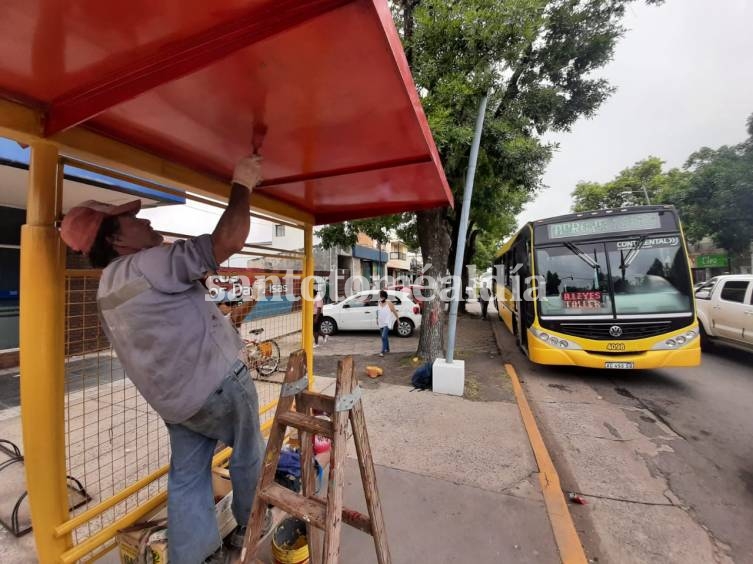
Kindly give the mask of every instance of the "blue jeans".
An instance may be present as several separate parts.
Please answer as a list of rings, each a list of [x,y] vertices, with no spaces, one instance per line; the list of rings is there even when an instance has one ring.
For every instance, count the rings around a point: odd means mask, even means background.
[[[385,326],[380,328],[380,333],[382,344],[382,348],[381,352],[384,353],[389,352],[389,334],[390,328]]]
[[[245,526],[249,517],[263,458],[263,444],[260,428],[257,393],[246,368],[237,363],[235,368],[209,397],[199,411],[181,424],[166,423],[171,442],[171,459],[168,477],[168,560],[174,564],[199,564],[221,546],[221,540],[215,515],[215,506],[211,480],[211,463],[218,440],[233,448],[230,464],[230,473],[233,490],[232,510],[238,525]]]

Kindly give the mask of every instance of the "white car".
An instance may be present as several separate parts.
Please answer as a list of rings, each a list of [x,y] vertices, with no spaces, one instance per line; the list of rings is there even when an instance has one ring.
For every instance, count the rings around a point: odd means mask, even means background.
[[[701,329],[701,347],[708,350],[717,342],[722,343],[753,352],[753,275],[722,275],[713,278],[698,288],[695,293],[698,317]]]
[[[320,330],[322,335],[333,335],[336,331],[353,330],[377,330],[377,324],[376,320],[379,296],[379,291],[368,290],[359,292],[337,303],[324,305]],[[398,314],[398,321],[393,328],[399,337],[410,337],[415,328],[420,327],[421,315],[419,306],[405,293],[399,291],[387,290],[388,298],[396,307]]]

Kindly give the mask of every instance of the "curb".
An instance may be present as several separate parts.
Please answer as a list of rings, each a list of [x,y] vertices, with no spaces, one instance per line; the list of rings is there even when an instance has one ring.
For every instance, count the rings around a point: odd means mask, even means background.
[[[511,380],[516,400],[525,429],[539,469],[538,475],[547,512],[558,549],[563,564],[584,564],[588,562],[579,537],[574,525],[565,496],[562,491],[558,474],[549,454],[523,390],[514,367],[510,364],[504,364],[505,370]]]

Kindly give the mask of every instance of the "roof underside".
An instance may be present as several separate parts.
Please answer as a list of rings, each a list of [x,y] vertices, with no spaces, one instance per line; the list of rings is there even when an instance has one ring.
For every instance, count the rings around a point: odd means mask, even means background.
[[[257,191],[313,215],[317,224],[452,204],[452,197],[385,0],[189,0],[134,0],[125,4],[95,0],[7,0],[0,23],[0,95],[44,111],[46,135],[81,126],[229,183],[235,161],[251,152],[253,132],[268,128],[261,148],[265,181]]]

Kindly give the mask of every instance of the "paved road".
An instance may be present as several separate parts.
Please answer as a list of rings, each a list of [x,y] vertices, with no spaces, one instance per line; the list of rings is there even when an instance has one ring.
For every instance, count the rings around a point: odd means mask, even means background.
[[[641,372],[597,371],[531,365],[517,350],[510,349],[511,338],[503,337],[508,357],[525,380],[525,387],[560,472],[565,490],[586,493],[587,506],[572,506],[577,525],[581,532],[590,557],[599,558],[599,562],[724,562],[753,563],[753,365],[753,355],[721,347],[712,354],[704,354],[702,367],[690,369],[667,369]]]
[[[702,366],[694,369],[669,369],[652,371],[645,379],[612,387],[614,391],[646,407],[683,439],[674,446],[675,456],[664,456],[657,461],[659,470],[667,477],[674,493],[682,499],[716,538],[729,545],[735,562],[753,562],[753,415],[753,355],[732,349],[720,347],[713,353],[704,354]],[[596,390],[605,390],[611,383],[596,384]]]

